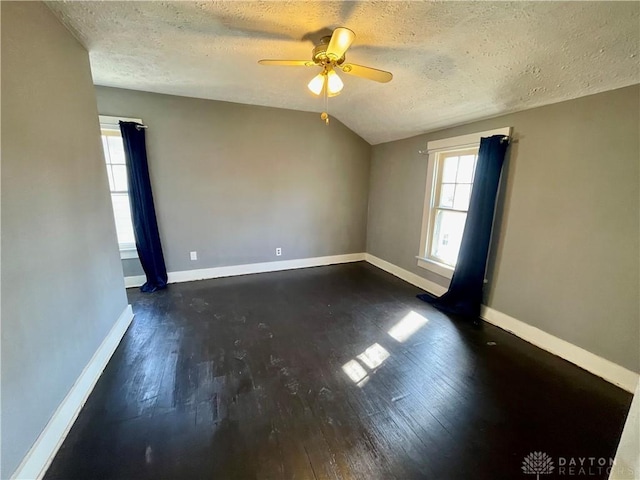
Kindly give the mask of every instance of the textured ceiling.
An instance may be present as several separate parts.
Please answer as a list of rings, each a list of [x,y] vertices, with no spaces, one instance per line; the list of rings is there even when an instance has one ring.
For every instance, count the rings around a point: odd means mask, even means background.
[[[638,58],[640,27],[640,2],[331,2],[316,1],[234,2],[73,2],[47,2],[49,6],[89,50],[95,84],[234,102],[320,112],[324,103],[306,89],[306,84],[316,73],[316,67],[269,67],[256,64],[260,58],[310,59],[313,42],[339,25],[355,30],[356,40],[347,54],[348,61],[394,72],[394,79],[386,85],[342,74],[345,85],[342,95],[329,99],[329,112],[373,145],[443,127],[587,95],[640,82]]]

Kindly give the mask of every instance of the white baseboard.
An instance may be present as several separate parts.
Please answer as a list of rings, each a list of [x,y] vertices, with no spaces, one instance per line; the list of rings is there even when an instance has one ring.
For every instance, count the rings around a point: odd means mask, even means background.
[[[634,391],[640,375],[571,343],[489,307],[483,305],[481,309],[481,318],[488,322],[521,338],[590,372],[630,392]]]
[[[634,392],[640,378],[640,374],[636,373],[575,345],[489,307],[482,305],[481,310],[481,317],[489,323],[509,332],[530,343],[568,361],[601,378],[630,392]],[[379,258],[367,253],[364,257],[366,261],[428,292],[440,296],[448,289]]]
[[[449,289],[434,282],[428,280],[393,264],[367,253],[365,255],[365,260],[379,268],[388,272],[395,276],[432,294],[439,296],[445,293]]]
[[[261,273],[287,270],[361,261],[365,260],[365,253],[356,253],[354,254],[348,254],[329,256],[298,259],[228,266],[182,271],[168,272],[168,283],[175,283],[234,276]],[[133,276],[131,277],[125,277],[125,285],[127,288],[140,286],[146,281],[146,276]]]
[[[129,304],[122,313],[69,392],[57,409],[48,423],[11,478],[13,480],[33,480],[42,478],[76,419],[108,362],[123,337],[133,318],[132,308]]]

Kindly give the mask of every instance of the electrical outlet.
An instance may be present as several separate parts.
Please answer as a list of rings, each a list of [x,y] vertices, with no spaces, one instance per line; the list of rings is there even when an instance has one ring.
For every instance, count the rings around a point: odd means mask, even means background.
[[[275,251],[276,251],[276,256],[281,256],[282,254],[282,248],[278,247]]]
[[[197,260],[197,252],[195,251],[191,251],[190,253],[190,257],[191,261],[193,261]]]

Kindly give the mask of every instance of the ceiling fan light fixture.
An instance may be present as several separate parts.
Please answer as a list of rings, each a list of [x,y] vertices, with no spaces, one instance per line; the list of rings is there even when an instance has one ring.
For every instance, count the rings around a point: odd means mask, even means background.
[[[333,69],[327,73],[328,91],[330,95],[334,96],[340,93],[344,86],[343,82]]]
[[[325,73],[323,72],[316,76],[308,83],[308,87],[310,91],[316,95],[320,95],[324,87],[325,79]]]

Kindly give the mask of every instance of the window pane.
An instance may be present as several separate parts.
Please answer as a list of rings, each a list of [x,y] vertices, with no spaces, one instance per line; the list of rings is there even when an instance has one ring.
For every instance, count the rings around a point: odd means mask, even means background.
[[[115,187],[113,175],[110,164],[110,154],[108,146],[107,137],[103,135],[101,138],[102,140],[102,144],[104,152],[104,156],[105,160],[108,179],[110,191],[113,191]]]
[[[466,155],[459,157],[459,162],[457,176],[457,183],[471,183],[472,181],[475,162],[475,155]]]
[[[108,136],[107,139],[109,150],[111,163],[124,164],[125,162],[124,150],[122,138],[118,136]]]
[[[451,266],[455,266],[457,259],[467,214],[460,212],[446,211],[440,210],[436,212],[434,234],[431,249],[431,256],[441,262]]]
[[[111,194],[118,241],[119,244],[134,244],[135,240],[133,230],[130,209],[128,195],[126,194]]]
[[[110,163],[109,151],[108,150],[107,137],[103,135],[101,138],[102,138],[102,144],[104,152],[104,155],[106,163]]]
[[[442,184],[440,194],[439,204],[438,206],[446,208],[453,208],[454,202],[455,184]]]
[[[112,165],[112,168],[115,186],[115,191],[128,191],[127,182],[127,176],[126,167],[123,165]]]
[[[443,168],[442,183],[456,183],[456,176],[458,161],[458,157],[456,156],[454,157],[445,157],[443,164]]]
[[[111,166],[107,164],[106,167],[108,178],[109,185],[110,191],[113,191],[114,189],[114,183],[113,176],[111,168]]]
[[[460,210],[468,210],[471,191],[471,184],[458,184],[456,187],[455,198],[453,204],[453,208]]]

